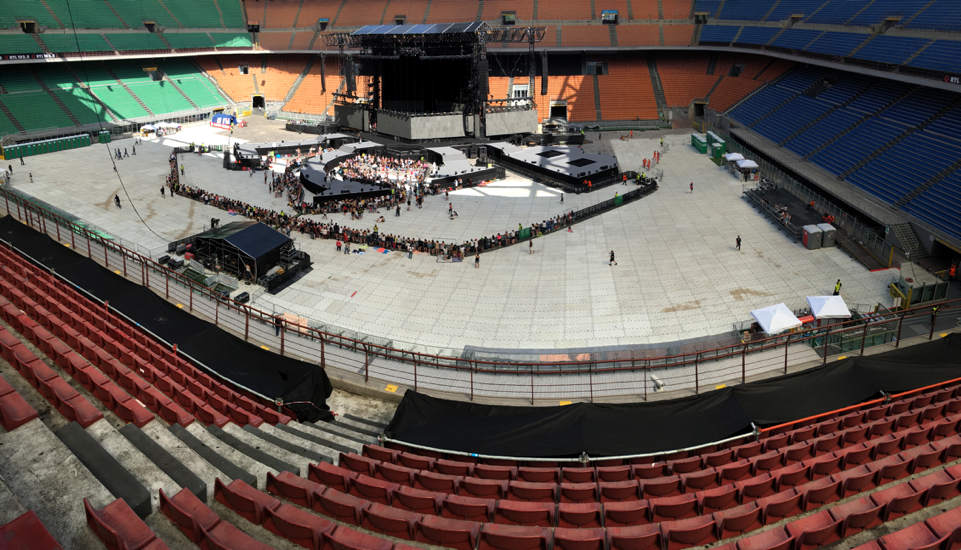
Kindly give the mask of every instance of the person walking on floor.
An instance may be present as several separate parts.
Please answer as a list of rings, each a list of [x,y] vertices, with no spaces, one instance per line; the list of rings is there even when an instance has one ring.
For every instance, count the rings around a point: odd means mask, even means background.
[[[736,240],[736,250],[739,251],[741,250],[741,239],[740,235],[737,235]]]
[[[121,202],[119,196],[120,195],[115,194],[114,201],[115,204],[118,209],[121,208]]]
[[[610,252],[609,261],[609,266],[613,265],[617,265],[617,263],[615,259],[615,253],[612,249]]]
[[[532,254],[533,254],[533,239],[532,237],[529,241],[529,255]]]
[[[33,183],[33,177],[32,172],[28,172],[29,180],[30,183]]]
[[[280,315],[276,315],[274,318],[275,332],[275,336],[279,337],[280,335],[281,328],[282,324],[282,319]]]
[[[166,188],[162,185],[160,189],[162,198],[165,198],[166,196],[165,189]]]
[[[475,255],[475,260],[474,265],[475,269],[478,268],[479,268],[479,263],[480,259],[479,252],[476,252]]]
[[[691,193],[693,193],[694,189],[694,182],[692,181],[689,186],[690,192]]]
[[[840,292],[842,285],[840,279],[838,279],[834,287],[833,295],[837,296],[841,293]]]

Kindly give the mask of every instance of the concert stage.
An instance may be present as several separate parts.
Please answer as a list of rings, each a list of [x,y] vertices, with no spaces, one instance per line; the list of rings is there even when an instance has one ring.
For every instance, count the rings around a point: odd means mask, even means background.
[[[580,146],[545,146],[521,147],[505,142],[495,142],[486,145],[489,158],[509,169],[516,171],[533,178],[543,180],[549,185],[556,186],[570,192],[584,192],[588,190],[585,181],[591,180],[591,191],[615,183],[618,172],[616,157],[584,152]]]

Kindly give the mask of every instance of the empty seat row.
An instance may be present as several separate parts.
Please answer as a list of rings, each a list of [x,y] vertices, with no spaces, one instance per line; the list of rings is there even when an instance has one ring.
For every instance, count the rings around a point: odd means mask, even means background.
[[[51,330],[69,346],[77,350],[132,394],[139,397],[142,392],[149,391],[153,397],[148,396],[149,406],[169,422],[189,423],[194,415],[204,423],[222,426],[230,419],[240,425],[250,424],[257,425],[265,421],[273,424],[290,422],[289,417],[236,392],[217,380],[201,372],[181,357],[173,355],[161,345],[100,306],[96,306],[56,279],[24,262],[11,252],[0,247],[0,255],[6,256],[31,275],[29,279],[6,267],[1,273],[11,284],[10,289],[25,305],[24,296],[40,299],[49,309],[39,310],[34,306],[34,314],[49,320]]]
[[[44,549],[59,550],[61,547],[32,510],[29,510],[7,523],[0,526],[0,540],[5,548]]]
[[[0,377],[0,425],[8,432],[38,417],[38,413],[6,380]],[[12,348],[9,344],[11,340],[17,339],[4,329],[0,329],[0,339],[3,343],[4,358],[9,360],[6,356],[6,351]]]
[[[93,507],[85,497],[83,503],[88,525],[104,543],[108,549],[164,550],[168,548],[131,508],[124,500],[119,498],[99,510]]]
[[[103,417],[102,413],[83,396],[24,345],[18,342],[8,347],[9,340],[3,343],[3,355],[17,371],[67,419],[78,422],[82,427],[87,427]],[[24,314],[19,312],[12,303],[0,308],[0,315],[19,332],[29,338],[40,331],[34,330],[42,327]],[[20,403],[17,407],[20,416],[30,414]]]

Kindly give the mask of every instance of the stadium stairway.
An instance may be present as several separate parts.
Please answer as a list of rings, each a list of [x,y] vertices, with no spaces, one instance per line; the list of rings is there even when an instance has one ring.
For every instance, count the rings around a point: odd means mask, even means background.
[[[133,97],[137,104],[145,111],[151,115],[155,115],[140,98],[119,78],[113,70],[109,70],[108,72],[125,91]]]
[[[264,488],[270,477],[285,472],[306,476],[312,464],[333,462],[342,453],[358,453],[381,432],[382,424],[350,416],[322,426],[297,422],[227,388],[179,359],[157,354],[164,349],[139,330],[112,315],[5,246],[0,246],[0,417],[4,431],[0,435],[0,506],[6,513],[0,531],[13,543],[35,536],[39,527],[65,548],[95,548],[97,537],[110,548],[121,547],[117,539],[132,548],[181,548],[193,545],[159,510],[163,494],[189,494],[199,502],[211,502],[217,479]],[[295,547],[282,539],[271,541],[260,527],[242,526],[230,534],[270,543],[279,549]],[[30,510],[37,519],[13,517]],[[222,408],[223,413],[211,409],[210,403]],[[211,541],[223,533],[210,533]]]
[[[175,83],[173,79],[166,75],[164,75],[164,81],[168,82],[176,91],[182,95],[191,106],[192,108],[197,109],[199,108],[197,104],[191,99],[189,95],[184,92],[182,88]]]

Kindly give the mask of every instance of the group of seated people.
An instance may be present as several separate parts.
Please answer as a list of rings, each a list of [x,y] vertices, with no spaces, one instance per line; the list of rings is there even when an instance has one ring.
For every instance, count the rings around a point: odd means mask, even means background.
[[[437,166],[433,163],[415,159],[398,158],[365,153],[361,153],[342,161],[329,172],[330,176],[338,178],[377,184],[410,188],[425,182],[430,175],[436,172]]]

